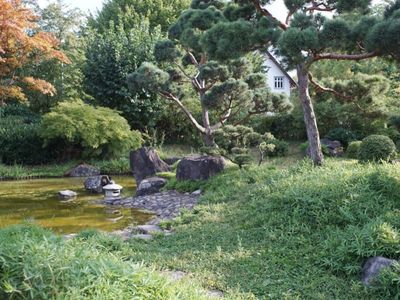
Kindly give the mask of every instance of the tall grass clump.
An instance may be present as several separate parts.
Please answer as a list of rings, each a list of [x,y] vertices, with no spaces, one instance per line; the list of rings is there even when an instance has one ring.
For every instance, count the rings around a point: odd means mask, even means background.
[[[195,287],[183,282],[172,282],[140,264],[127,261],[121,253],[122,242],[105,236],[85,233],[74,239],[67,241],[55,236],[50,232],[31,225],[21,225],[0,230],[0,299],[155,299],[205,299]]]

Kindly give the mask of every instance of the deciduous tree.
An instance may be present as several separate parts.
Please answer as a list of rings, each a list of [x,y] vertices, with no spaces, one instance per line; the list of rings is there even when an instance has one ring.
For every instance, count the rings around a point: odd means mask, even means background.
[[[68,58],[60,51],[58,50],[59,42],[53,34],[43,32],[39,28],[37,16],[19,0],[0,0],[0,101],[1,106],[9,99],[26,100],[24,89],[29,89],[38,91],[44,94],[54,95],[56,91],[53,85],[42,79],[32,77],[32,73],[24,74],[21,70],[24,66],[33,62],[37,64],[43,61],[53,59],[67,63],[69,62]]]

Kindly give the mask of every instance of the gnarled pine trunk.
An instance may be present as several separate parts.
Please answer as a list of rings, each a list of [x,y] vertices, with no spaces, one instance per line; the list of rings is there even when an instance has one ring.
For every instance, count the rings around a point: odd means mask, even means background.
[[[309,145],[309,153],[314,165],[319,166],[323,165],[323,154],[321,148],[320,138],[315,115],[312,102],[309,93],[309,85],[308,70],[304,63],[297,66],[298,86],[299,95],[303,109],[304,114],[304,118],[307,134]]]
[[[209,112],[207,108],[203,106],[202,111],[202,117],[203,125],[205,129],[205,133],[203,133],[203,140],[206,147],[215,147],[216,145],[214,139],[213,133],[211,127],[209,117]]]

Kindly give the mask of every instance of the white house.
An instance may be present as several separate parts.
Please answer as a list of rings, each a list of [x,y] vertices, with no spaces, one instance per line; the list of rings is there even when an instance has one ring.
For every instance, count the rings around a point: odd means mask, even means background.
[[[276,93],[286,93],[289,97],[291,93],[291,89],[297,86],[296,82],[292,78],[284,69],[280,63],[267,51],[264,55],[265,55],[265,59],[264,66],[267,71],[267,83],[271,90]]]

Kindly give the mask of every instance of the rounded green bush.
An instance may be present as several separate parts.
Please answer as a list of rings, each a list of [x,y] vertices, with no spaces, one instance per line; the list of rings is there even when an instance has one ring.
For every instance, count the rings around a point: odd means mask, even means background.
[[[396,157],[396,147],[393,141],[389,137],[382,135],[370,135],[363,140],[360,147],[358,154],[358,158],[360,162],[366,162],[371,161],[375,162],[384,161],[388,162]]]
[[[348,158],[357,159],[358,157],[359,150],[362,143],[362,141],[354,141],[350,143],[349,144],[346,151],[346,155]]]

